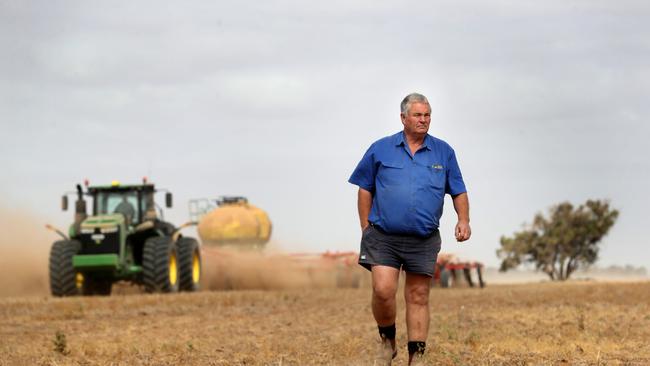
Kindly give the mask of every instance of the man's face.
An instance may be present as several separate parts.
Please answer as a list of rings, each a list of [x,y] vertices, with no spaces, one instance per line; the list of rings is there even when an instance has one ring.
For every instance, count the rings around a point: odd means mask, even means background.
[[[431,113],[430,106],[425,103],[412,103],[406,114],[401,114],[401,119],[404,126],[404,130],[407,134],[414,135],[422,135],[427,133],[428,131],[431,119]]]

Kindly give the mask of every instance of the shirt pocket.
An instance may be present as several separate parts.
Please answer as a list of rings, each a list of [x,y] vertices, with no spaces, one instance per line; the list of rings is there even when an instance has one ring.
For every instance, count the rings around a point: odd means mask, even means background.
[[[386,186],[394,186],[399,185],[404,183],[404,167],[403,163],[395,162],[381,162],[380,168],[378,172],[378,177],[381,183]]]
[[[429,175],[430,183],[434,188],[438,189],[442,189],[444,188],[446,183],[446,178],[445,180],[446,175],[444,169],[430,168],[429,171],[430,169]]]

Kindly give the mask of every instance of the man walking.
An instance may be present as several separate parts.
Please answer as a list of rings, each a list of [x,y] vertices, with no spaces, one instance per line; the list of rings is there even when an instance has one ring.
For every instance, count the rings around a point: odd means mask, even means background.
[[[423,364],[422,358],[425,350],[429,324],[429,311],[428,304],[430,283],[441,244],[440,234],[438,228],[443,209],[444,195],[450,193],[458,219],[455,229],[456,240],[460,242],[467,240],[471,235],[468,197],[454,151],[447,143],[428,134],[431,117],[431,106],[424,95],[413,93],[405,97],[401,103],[401,119],[404,131],[381,139],[371,145],[350,177],[349,182],[358,186],[358,210],[362,233],[359,263],[372,273],[372,311],[378,326],[381,344],[376,360],[380,365],[390,365],[397,352],[395,341],[396,297],[400,268],[406,272],[404,293],[406,304],[406,321],[408,340],[409,365]]]

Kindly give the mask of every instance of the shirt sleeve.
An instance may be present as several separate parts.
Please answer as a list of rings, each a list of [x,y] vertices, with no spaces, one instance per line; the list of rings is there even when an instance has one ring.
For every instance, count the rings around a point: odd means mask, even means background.
[[[375,177],[377,172],[377,168],[375,162],[374,143],[366,152],[348,180],[349,183],[356,185],[374,194],[375,188]]]
[[[445,191],[445,193],[449,194],[453,196],[463,193],[467,192],[462,176],[455,154],[455,153],[452,149],[448,159],[447,166],[448,166],[447,173],[447,181]]]

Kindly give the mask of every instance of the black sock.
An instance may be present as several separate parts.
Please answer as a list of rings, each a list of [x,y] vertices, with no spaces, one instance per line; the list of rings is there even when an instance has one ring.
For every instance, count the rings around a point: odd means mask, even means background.
[[[391,339],[395,339],[396,332],[396,328],[394,323],[393,325],[382,327],[383,326],[378,326],[379,333],[382,338]]]
[[[423,354],[425,350],[426,346],[426,342],[420,341],[409,341],[408,344],[408,349],[409,355],[415,354],[416,353]]]

